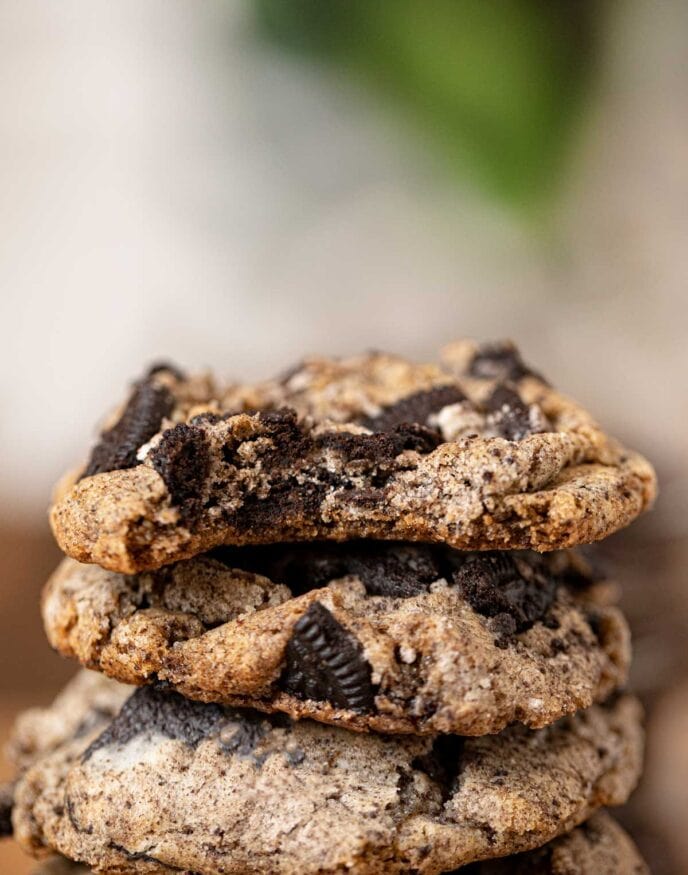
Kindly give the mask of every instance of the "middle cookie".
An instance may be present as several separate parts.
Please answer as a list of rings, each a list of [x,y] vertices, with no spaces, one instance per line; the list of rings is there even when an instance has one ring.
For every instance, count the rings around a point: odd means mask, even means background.
[[[538,729],[606,697],[625,682],[630,657],[628,628],[619,610],[609,603],[610,586],[596,579],[584,561],[574,553],[465,553],[438,546],[363,542],[340,545],[286,545],[218,551],[151,572],[126,576],[65,559],[47,584],[43,596],[43,617],[49,641],[60,652],[125,683],[140,684],[162,682],[191,699],[284,712],[297,719],[306,717],[356,730],[392,733],[479,735],[498,732],[514,721]]]

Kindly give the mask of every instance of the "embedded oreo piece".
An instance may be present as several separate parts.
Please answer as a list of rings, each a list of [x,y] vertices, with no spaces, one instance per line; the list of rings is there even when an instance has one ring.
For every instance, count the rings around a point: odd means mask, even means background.
[[[502,640],[506,641],[515,634],[526,631],[536,622],[545,617],[555,598],[558,582],[554,576],[538,572],[537,565],[520,563],[507,553],[487,553],[469,559],[453,575],[454,582],[462,595],[471,605],[476,612],[492,619],[493,629]]]
[[[202,703],[189,700],[176,693],[167,691],[153,686],[138,688],[126,701],[115,719],[93,743],[87,748],[82,757],[84,763],[98,750],[109,745],[124,745],[142,733],[158,734],[173,740],[182,741],[190,747],[195,747],[207,736],[218,730],[226,719],[226,710],[219,705]]]
[[[345,432],[325,432],[318,437],[317,442],[322,448],[335,450],[340,453],[345,463],[358,462],[366,463],[370,466],[389,464],[404,451],[411,450],[423,454],[431,453],[442,442],[439,434],[423,425],[416,423],[404,423],[393,427],[389,432],[377,432],[371,435]]]
[[[429,586],[442,576],[442,564],[438,558],[438,551],[426,546],[387,544],[363,544],[352,548],[345,545],[340,548],[340,564],[329,568],[336,573],[329,577],[353,575],[359,578],[369,595],[403,598],[410,598],[428,590]]]
[[[471,376],[484,379],[498,379],[502,381],[508,380],[515,381],[527,376],[535,376],[540,379],[544,379],[524,363],[517,348],[511,342],[499,342],[491,344],[484,344],[476,352],[469,367],[469,372]]]
[[[137,384],[119,420],[109,429],[102,433],[100,440],[93,449],[89,462],[81,478],[117,470],[122,470],[134,467],[139,464],[137,453],[140,447],[148,442],[159,430],[164,418],[170,415],[174,407],[174,397],[167,387],[155,383],[149,377]]]
[[[466,400],[466,396],[454,384],[416,392],[401,399],[392,405],[382,409],[380,413],[375,416],[364,419],[362,424],[374,432],[388,432],[400,425],[407,424],[417,424],[426,426],[431,415],[438,412],[445,407]]]
[[[353,575],[363,583],[369,595],[409,598],[427,591],[430,585],[445,575],[441,558],[442,551],[430,545],[419,545],[364,541],[330,545],[326,543],[265,546],[257,549],[221,549],[211,554],[230,567],[242,567],[263,575],[288,586],[294,596],[325,586],[333,580]]]
[[[341,625],[324,605],[316,600],[294,626],[293,633],[286,650],[286,665],[279,684],[286,692],[304,699],[325,700],[340,708],[357,711],[370,711],[374,708],[375,689],[371,681],[371,668],[363,656],[360,643]]]
[[[504,385],[500,385],[494,390],[487,403],[487,408],[493,412],[492,419],[504,438],[515,441],[523,439],[533,432],[529,409],[516,391]]]
[[[164,433],[160,442],[150,454],[153,466],[164,480],[173,502],[181,511],[183,517],[187,520],[193,519],[199,507],[199,497],[207,480],[210,468],[210,453],[207,439],[202,429],[191,425],[180,424]]]

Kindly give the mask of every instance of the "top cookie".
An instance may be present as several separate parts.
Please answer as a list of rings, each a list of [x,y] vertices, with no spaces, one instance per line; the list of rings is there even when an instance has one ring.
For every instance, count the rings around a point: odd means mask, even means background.
[[[155,367],[135,386],[128,401],[104,430],[76,484],[64,484],[51,511],[52,528],[62,549],[73,558],[124,573],[150,570],[220,545],[327,539],[371,538],[442,542],[463,550],[531,548],[542,552],[597,540],[626,525],[653,501],[656,487],[653,469],[643,458],[608,438],[585,410],[550,387],[545,380],[525,366],[513,345],[478,346],[463,340],[446,349],[441,364],[412,364],[398,357],[376,353],[342,361],[319,359],[306,361],[277,380],[251,386],[221,387],[206,377],[186,377],[172,367]]]

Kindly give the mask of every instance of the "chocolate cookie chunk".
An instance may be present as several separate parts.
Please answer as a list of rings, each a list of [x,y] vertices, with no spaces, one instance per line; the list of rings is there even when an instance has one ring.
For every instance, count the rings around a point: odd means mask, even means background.
[[[144,687],[97,741],[97,731],[69,740],[37,761],[17,782],[14,817],[15,837],[29,853],[56,851],[103,871],[130,873],[200,872],[212,875],[252,872],[258,875],[394,872],[413,871],[423,875],[437,875],[481,859],[526,851],[551,840],[589,817],[599,806],[624,803],[640,771],[642,736],[638,703],[626,696],[536,732],[513,726],[498,735],[443,745],[444,769],[434,772],[425,765],[436,744],[433,738],[399,738],[353,733],[308,721],[272,721],[259,714],[226,709],[219,721],[216,706],[197,704],[190,711],[179,697]],[[249,751],[227,744],[238,732],[251,739]],[[165,734],[159,729],[169,722],[187,727],[183,733]],[[130,711],[145,714],[148,719],[133,723]]]
[[[203,495],[211,466],[211,455],[208,441],[203,430],[192,425],[180,424],[162,434],[159,444],[152,450],[151,461],[153,466],[163,479],[171,497],[181,516],[185,520],[191,521],[200,511],[199,496]]]
[[[445,543],[459,549],[530,548],[545,551],[596,540],[624,526],[652,502],[655,492],[655,475],[646,461],[609,438],[583,409],[560,394],[523,365],[513,346],[481,348],[466,340],[448,349],[440,365],[418,365],[380,352],[343,361],[317,359],[305,362],[279,379],[260,384],[220,388],[191,376],[182,379],[171,369],[149,374],[77,483],[62,490],[50,514],[59,546],[71,557],[124,573],[148,570],[225,545],[314,540],[381,539]]]
[[[125,576],[65,560],[44,589],[42,609],[48,639],[59,652],[122,681],[137,684],[162,682],[192,699],[242,705],[335,723],[352,729],[398,733],[456,732],[467,736],[496,732],[515,720],[537,728],[602,699],[625,681],[629,660],[628,630],[622,615],[607,601],[607,588],[578,556],[568,553],[463,553],[439,546],[370,541],[226,549],[139,575]]]
[[[446,557],[452,552],[426,545],[406,544],[391,542],[356,541],[343,544],[317,543],[310,545],[266,545],[255,548],[221,548],[208,555],[222,562],[229,568],[240,567],[264,576],[289,587],[294,596],[328,584],[332,580],[353,575],[361,581],[369,595],[411,597],[428,590],[431,583],[452,573]]]
[[[476,612],[492,619],[492,628],[499,630],[500,635],[507,638],[531,628],[534,623],[545,618],[555,598],[557,588],[562,581],[550,573],[546,563],[532,557],[529,563],[516,553],[483,553],[472,557],[461,565],[452,577],[461,594],[470,604]]]

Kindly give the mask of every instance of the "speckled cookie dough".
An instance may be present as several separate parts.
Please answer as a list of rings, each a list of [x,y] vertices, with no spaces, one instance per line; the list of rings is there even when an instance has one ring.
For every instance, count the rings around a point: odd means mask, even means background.
[[[456,736],[418,737],[352,733],[310,721],[294,722],[285,717],[192,702],[150,686],[136,691],[106,730],[82,733],[36,761],[17,782],[13,815],[14,836],[26,851],[39,855],[54,850],[101,871],[155,875],[183,871],[206,875],[344,873],[378,875],[413,871],[435,875],[478,860],[531,850],[574,828],[601,806],[623,804],[638,778],[642,752],[641,714],[636,700],[626,696],[586,710],[539,731],[512,726],[498,735],[464,739]]]
[[[73,558],[124,573],[148,570],[227,544],[366,538],[443,542],[460,549],[531,549],[546,551],[600,539],[630,522],[653,501],[656,485],[651,465],[607,436],[584,409],[556,391],[523,363],[514,347],[507,344],[480,347],[465,340],[448,349],[441,364],[413,364],[398,357],[376,353],[342,361],[316,359],[305,362],[276,380],[252,386],[221,387],[206,377],[187,377],[169,367],[156,368],[136,384],[128,402],[109,422],[77,482],[63,480],[50,516],[61,549]]]
[[[353,729],[400,733],[481,735],[498,731],[516,720],[536,729],[604,698],[625,682],[630,658],[629,632],[620,611],[609,603],[614,585],[596,579],[581,557],[565,552],[463,553],[439,546],[356,541],[345,545],[321,544],[229,549],[130,577],[65,559],[44,590],[42,608],[48,640],[58,651],[123,682],[137,684],[161,681],[192,699],[282,711],[295,718],[308,717]]]

